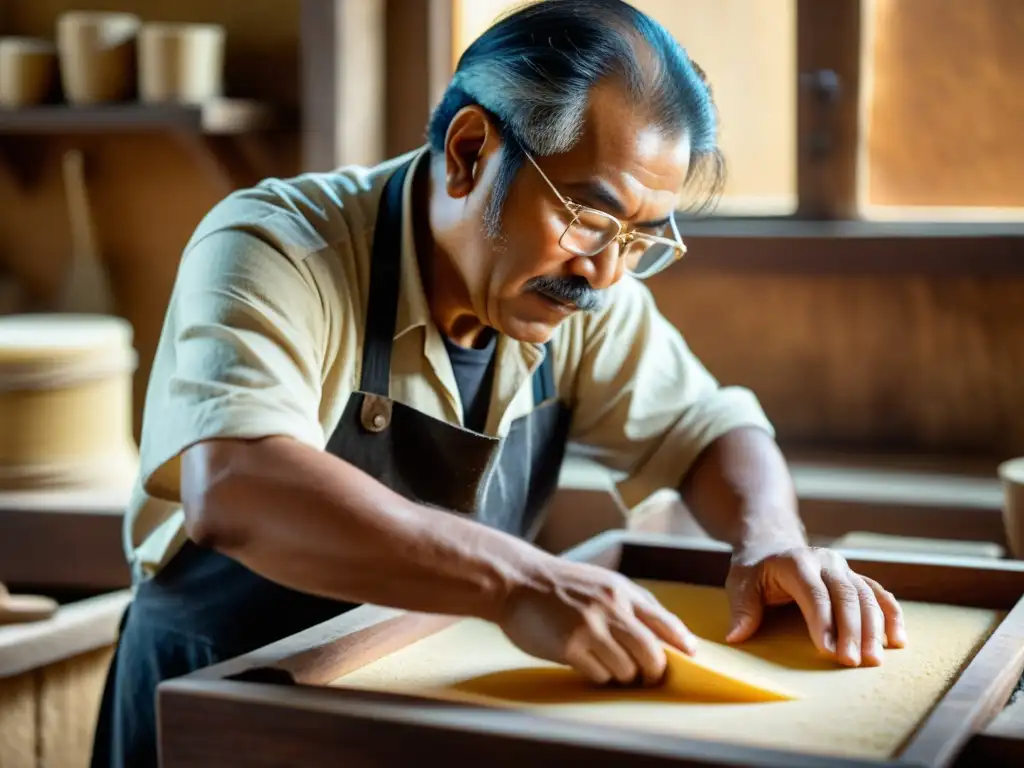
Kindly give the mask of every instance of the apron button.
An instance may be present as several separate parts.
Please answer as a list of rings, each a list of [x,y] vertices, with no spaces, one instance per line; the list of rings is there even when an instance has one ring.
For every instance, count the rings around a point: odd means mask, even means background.
[[[392,414],[392,403],[388,398],[369,393],[364,395],[360,416],[361,423],[366,430],[373,432],[381,432],[387,428],[390,423]]]

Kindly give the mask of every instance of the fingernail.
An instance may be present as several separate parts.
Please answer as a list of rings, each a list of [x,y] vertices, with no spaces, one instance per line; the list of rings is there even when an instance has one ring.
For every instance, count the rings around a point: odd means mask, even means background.
[[[881,660],[883,658],[884,650],[881,642],[875,641],[872,646],[871,654],[877,659]]]
[[[860,651],[856,644],[852,641],[846,641],[844,655],[848,658],[855,664],[859,664],[861,660],[861,656]]]
[[[824,645],[827,651],[831,653],[835,653],[836,649],[835,641],[834,637],[832,633],[827,630],[824,635]]]

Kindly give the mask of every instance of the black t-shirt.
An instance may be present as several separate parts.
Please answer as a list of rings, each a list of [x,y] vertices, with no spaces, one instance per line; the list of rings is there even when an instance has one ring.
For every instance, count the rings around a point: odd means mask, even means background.
[[[497,334],[492,331],[485,347],[477,348],[466,348],[456,344],[446,337],[444,339],[463,407],[465,428],[473,431],[482,433],[485,429],[492,389]]]

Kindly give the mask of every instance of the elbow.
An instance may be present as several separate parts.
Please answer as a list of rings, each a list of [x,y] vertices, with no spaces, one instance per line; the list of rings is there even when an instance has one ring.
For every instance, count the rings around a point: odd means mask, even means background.
[[[199,546],[216,549],[223,536],[217,522],[216,508],[207,500],[205,490],[187,497],[183,493],[182,500],[182,508],[184,515],[184,526],[189,539]]]
[[[182,456],[181,467],[181,499],[186,533],[193,542],[204,547],[221,550],[228,546],[238,535],[233,522],[236,516],[231,513],[237,505],[235,490],[238,486],[238,463],[231,446],[211,443],[201,443],[188,449]]]

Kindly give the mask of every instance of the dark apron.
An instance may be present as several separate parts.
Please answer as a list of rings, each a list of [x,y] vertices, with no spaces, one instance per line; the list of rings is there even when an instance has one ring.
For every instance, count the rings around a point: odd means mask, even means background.
[[[535,410],[513,422],[506,437],[498,439],[443,422],[389,398],[390,363],[400,285],[403,182],[410,168],[406,163],[388,179],[380,203],[374,240],[359,392],[353,393],[325,450],[364,471],[407,498],[459,514],[524,538],[532,538],[541,524],[541,513],[556,487],[569,431],[571,412],[555,395],[550,347],[533,378]],[[140,584],[122,623],[120,639],[103,696],[92,759],[92,768],[156,766],[155,690],[159,682],[259,648],[350,610],[354,605],[301,593],[265,579],[225,555],[188,542],[155,577]]]

